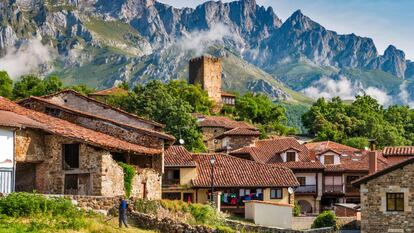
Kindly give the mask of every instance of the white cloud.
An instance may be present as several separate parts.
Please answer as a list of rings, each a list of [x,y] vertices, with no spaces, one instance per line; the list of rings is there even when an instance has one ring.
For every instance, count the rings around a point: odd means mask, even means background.
[[[52,55],[51,51],[48,46],[43,45],[39,39],[32,39],[23,43],[19,48],[12,47],[6,48],[6,55],[0,58],[0,70],[5,70],[13,78],[17,78],[23,75],[36,72],[42,64],[49,63],[52,59]]]
[[[407,89],[407,83],[405,80],[400,86],[400,92],[398,96],[400,99],[402,103],[402,104],[407,105],[411,108],[414,108],[414,101],[410,99],[410,95]]]
[[[212,26],[209,30],[201,31],[196,31],[186,34],[174,43],[179,46],[180,46],[182,50],[188,50],[195,51],[196,55],[200,55],[204,53],[208,48],[210,46],[217,43],[223,43],[225,38],[230,38],[234,36],[230,32],[230,28],[220,23],[219,23]]]
[[[326,77],[322,77],[322,78],[315,82],[311,86],[304,89],[302,91],[305,95],[311,98],[316,99],[322,97],[329,99],[331,99],[334,97],[339,97],[344,100],[354,100],[356,95],[360,95],[364,93],[374,98],[382,105],[386,106],[392,103],[391,98],[386,92],[375,87],[365,87],[360,83],[354,82],[354,83],[345,77],[341,76],[339,80],[334,80]]]

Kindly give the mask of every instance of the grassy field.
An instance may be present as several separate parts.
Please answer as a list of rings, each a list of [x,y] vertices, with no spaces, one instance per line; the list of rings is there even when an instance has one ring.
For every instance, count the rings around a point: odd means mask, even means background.
[[[11,218],[2,216],[0,219],[0,233],[21,233],[19,232],[46,233],[52,232],[61,233],[155,233],[154,231],[150,231],[141,229],[131,226],[128,228],[119,228],[117,218],[111,219],[110,221],[106,221],[106,218],[102,216],[87,217],[86,220],[88,222],[87,226],[81,228],[77,230],[69,229],[51,229],[49,226],[49,220],[43,216],[34,217],[26,218]]]

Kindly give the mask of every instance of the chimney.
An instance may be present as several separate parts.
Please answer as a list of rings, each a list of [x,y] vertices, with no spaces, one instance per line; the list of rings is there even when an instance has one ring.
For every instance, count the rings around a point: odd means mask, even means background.
[[[375,139],[369,139],[370,145],[370,151],[368,152],[369,160],[369,174],[371,174],[377,171],[378,169],[378,156],[375,150]]]

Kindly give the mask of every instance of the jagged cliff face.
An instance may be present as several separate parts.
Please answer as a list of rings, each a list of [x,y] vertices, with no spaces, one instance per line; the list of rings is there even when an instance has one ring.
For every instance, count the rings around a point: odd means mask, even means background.
[[[49,70],[61,76],[69,83],[77,83],[81,82],[100,87],[110,86],[119,81],[145,82],[151,79],[168,80],[174,78],[185,78],[187,74],[187,59],[202,53],[224,56],[224,87],[247,91],[264,92],[276,99],[288,99],[300,94],[288,90],[288,87],[297,91],[301,91],[324,77],[336,78],[347,74],[362,83],[372,84],[373,74],[381,76],[381,82],[374,85],[392,94],[398,94],[398,83],[414,79],[414,63],[406,60],[404,52],[391,45],[383,55],[379,55],[372,39],[353,35],[340,35],[323,27],[298,11],[284,22],[279,19],[273,9],[260,6],[253,0],[244,0],[227,3],[209,1],[193,9],[187,8],[178,9],[153,0],[0,0],[0,56],[5,56],[12,46],[19,47],[30,38],[38,38],[53,51],[55,55]],[[386,78],[398,80],[394,86],[387,85]]]

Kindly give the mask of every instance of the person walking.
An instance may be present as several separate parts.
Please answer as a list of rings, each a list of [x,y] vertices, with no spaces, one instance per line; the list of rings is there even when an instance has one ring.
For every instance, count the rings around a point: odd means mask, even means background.
[[[128,205],[126,200],[122,197],[120,198],[119,211],[119,227],[122,228],[122,223],[124,224],[127,229],[128,227],[128,226],[126,222],[127,206]]]

